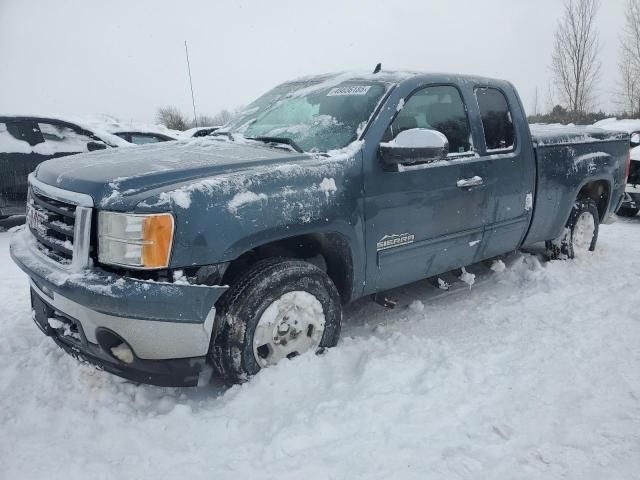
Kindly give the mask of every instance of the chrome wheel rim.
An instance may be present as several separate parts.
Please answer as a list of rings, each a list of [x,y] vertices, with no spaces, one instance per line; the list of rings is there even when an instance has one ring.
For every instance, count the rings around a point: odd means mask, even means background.
[[[253,351],[255,359],[262,369],[274,365],[284,358],[292,358],[308,351],[317,349],[320,345],[325,327],[325,317],[321,303],[315,296],[308,292],[302,291],[292,291],[284,294],[268,306],[261,316],[256,326],[253,338]]]
[[[584,255],[589,252],[590,252],[591,246],[595,232],[595,223],[593,215],[589,212],[581,213],[576,222],[573,230],[572,241],[574,256],[579,257]]]

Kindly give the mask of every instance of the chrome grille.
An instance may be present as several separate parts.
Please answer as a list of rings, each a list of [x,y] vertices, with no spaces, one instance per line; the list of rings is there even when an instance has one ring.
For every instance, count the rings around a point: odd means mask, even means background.
[[[67,203],[48,197],[43,194],[32,189],[29,197],[27,209],[27,223],[30,230],[38,242],[38,246],[44,254],[60,263],[70,265],[73,258],[73,247],[75,224],[75,205]]]
[[[85,195],[67,191],[40,182],[31,175],[29,179],[30,185],[27,206],[27,226],[36,240],[35,245],[40,253],[64,267],[76,270],[86,267],[89,262],[89,247],[92,204],[91,198]]]

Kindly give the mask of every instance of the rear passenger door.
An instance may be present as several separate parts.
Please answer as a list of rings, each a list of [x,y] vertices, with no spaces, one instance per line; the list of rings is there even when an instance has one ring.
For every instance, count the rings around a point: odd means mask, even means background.
[[[518,98],[512,88],[500,88],[493,86],[480,85],[475,87],[473,92],[480,116],[483,134],[478,151],[485,164],[485,175],[484,180],[491,203],[491,218],[478,256],[488,258],[517,249],[526,233],[532,212],[535,193],[535,161],[525,114]]]

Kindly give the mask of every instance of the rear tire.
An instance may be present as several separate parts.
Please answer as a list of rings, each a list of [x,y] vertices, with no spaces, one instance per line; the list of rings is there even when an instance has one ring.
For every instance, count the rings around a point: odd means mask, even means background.
[[[337,345],[341,327],[342,310],[338,291],[326,273],[312,264],[295,259],[273,258],[258,262],[241,275],[218,302],[216,314],[217,332],[211,343],[209,358],[220,376],[228,383],[243,383],[264,368],[310,350],[319,350]]]
[[[618,215],[624,217],[634,217],[639,213],[640,209],[636,208],[622,207],[615,213]]]
[[[583,256],[588,252],[594,251],[597,243],[599,228],[599,213],[595,201],[589,197],[580,197],[576,201],[562,235],[558,238],[551,241],[546,242],[547,255],[552,259],[571,259]]]

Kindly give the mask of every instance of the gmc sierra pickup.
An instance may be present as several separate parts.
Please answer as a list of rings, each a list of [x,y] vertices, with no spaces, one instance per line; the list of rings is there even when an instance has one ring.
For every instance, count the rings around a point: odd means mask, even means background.
[[[70,354],[128,379],[161,385],[196,385],[209,364],[228,382],[240,382],[283,359],[337,345],[346,302],[545,241],[552,257],[573,258],[595,249],[599,225],[616,210],[624,194],[630,142],[628,133],[573,127],[530,127],[515,88],[505,81],[470,76],[383,71],[375,74],[339,74],[308,77],[279,85],[252,103],[238,118],[208,137],[124,150],[110,150],[44,161],[30,177],[27,226],[12,236],[11,256],[30,278],[33,319],[37,326]]]

